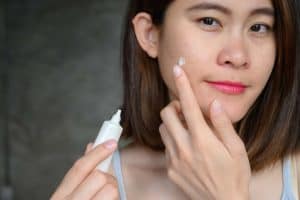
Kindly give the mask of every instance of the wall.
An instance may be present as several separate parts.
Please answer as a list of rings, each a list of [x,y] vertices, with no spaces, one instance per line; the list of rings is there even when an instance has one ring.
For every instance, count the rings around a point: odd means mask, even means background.
[[[9,54],[11,59],[10,66],[8,70],[9,78],[8,98],[9,104],[8,110],[9,118],[8,126],[11,139],[12,156],[11,160],[12,182],[15,193],[15,199],[27,199],[34,200],[47,199],[54,190],[72,164],[83,152],[86,144],[94,139],[103,120],[108,119],[121,103],[121,76],[119,55],[121,26],[127,1],[121,0],[92,0],[88,1],[70,0],[59,1],[55,0],[9,0],[8,5],[8,21],[7,30],[9,37]]]

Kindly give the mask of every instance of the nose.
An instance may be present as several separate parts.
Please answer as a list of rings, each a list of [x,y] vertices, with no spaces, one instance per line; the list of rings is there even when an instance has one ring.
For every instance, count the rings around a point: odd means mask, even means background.
[[[248,68],[250,64],[250,62],[248,54],[248,50],[245,44],[245,42],[241,37],[239,38],[235,37],[230,39],[225,42],[225,44],[221,50],[218,55],[218,63],[220,66],[236,68]]]

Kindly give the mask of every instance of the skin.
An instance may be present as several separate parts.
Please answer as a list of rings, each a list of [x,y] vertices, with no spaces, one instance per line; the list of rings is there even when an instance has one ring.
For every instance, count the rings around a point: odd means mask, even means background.
[[[229,12],[224,12],[217,9],[199,9],[187,12],[187,9],[205,0],[175,0],[167,10],[165,21],[162,27],[157,27],[152,23],[151,16],[146,13],[138,13],[132,21],[139,44],[150,57],[158,59],[162,78],[168,87],[171,101],[160,113],[163,122],[158,130],[166,147],[166,152],[154,152],[144,146],[134,143],[121,151],[123,178],[128,199],[162,199],[166,200],[189,199],[233,199],[280,199],[282,188],[282,165],[281,161],[255,174],[251,172],[247,155],[244,145],[235,131],[234,124],[243,118],[263,89],[272,71],[276,55],[275,48],[274,33],[266,28],[274,26],[274,16],[265,13],[251,14],[253,10],[260,8],[273,9],[270,0],[254,0],[250,1],[228,0],[208,0],[204,2],[213,2],[226,8]],[[85,155],[77,161],[67,174],[61,184],[53,195],[51,200],[72,199],[118,199],[116,179],[112,176],[113,170],[108,173],[104,173],[94,170],[98,163],[105,159],[116,147],[106,149],[102,145],[93,150],[89,146]],[[207,84],[206,80],[219,81],[229,80],[241,82],[248,87],[243,94],[236,95],[230,95],[219,91]],[[187,62],[181,69],[174,66],[180,56],[184,56]],[[217,21],[209,19],[206,17],[214,17]]]
[[[214,127],[215,132],[208,126],[200,109],[196,98],[184,72],[177,67],[175,68],[176,84],[179,95],[179,101],[174,101],[167,106],[161,113],[163,123],[160,127],[160,133],[165,144],[168,163],[168,176],[187,193],[191,199],[248,199],[249,195],[249,186],[251,173],[246,151],[242,142],[237,135],[228,117],[222,109],[221,105],[218,101],[214,101],[211,107],[210,113],[210,118]],[[183,126],[176,113],[182,112],[187,124],[187,129]],[[197,154],[192,153],[197,151]]]
[[[87,145],[86,151],[84,155],[74,163],[72,167],[67,173],[61,183],[51,197],[50,200],[78,200],[83,199],[90,200],[103,200],[104,198],[108,200],[118,200],[119,198],[117,182],[115,178],[111,174],[102,172],[98,170],[95,170],[96,166],[102,161],[106,159],[115,150],[117,145],[115,141],[110,140],[92,149],[92,144]]]
[[[169,178],[187,194],[190,199],[250,199],[249,188],[251,173],[248,157],[243,143],[236,133],[233,124],[243,118],[263,89],[273,69],[276,54],[274,34],[272,30],[274,22],[272,3],[268,0],[245,1],[231,0],[197,1],[190,0],[188,1],[174,1],[167,11],[163,26],[158,28],[153,25],[150,16],[146,13],[139,13],[133,21],[137,38],[141,46],[149,56],[158,59],[162,77],[167,85],[172,102],[161,111],[162,122],[159,131],[166,148],[167,173]],[[212,87],[206,81],[223,81],[242,82],[246,87],[245,92],[237,95],[227,94]],[[174,68],[174,64],[181,55],[187,60],[187,64],[182,69],[178,66]],[[203,2],[218,5],[211,9],[203,8]],[[202,9],[189,9],[200,3],[202,3]],[[255,12],[263,9],[269,12]]]
[[[263,89],[269,77],[274,65],[275,57],[275,41],[273,31],[266,30],[266,27],[272,27],[274,23],[274,17],[264,14],[250,15],[251,11],[258,8],[268,8],[273,11],[272,3],[268,0],[243,1],[233,0],[226,0],[202,1],[191,0],[187,1],[176,1],[171,5],[166,14],[165,24],[161,30],[153,30],[153,32],[158,31],[162,33],[156,33],[158,42],[154,48],[156,52],[159,63],[162,76],[174,99],[178,99],[178,93],[176,89],[172,75],[172,69],[178,58],[182,55],[186,60],[187,64],[183,66],[192,87],[201,109],[205,116],[209,117],[209,106],[214,99],[218,99],[227,113],[232,122],[237,122],[244,116]],[[229,95],[221,93],[210,87],[205,81],[224,81],[222,80],[240,82],[247,86],[245,93],[238,95]],[[231,13],[224,13],[218,10],[199,10],[187,11],[187,9],[199,3],[212,2],[227,8]],[[257,31],[250,30],[257,24],[261,24]],[[205,17],[215,18],[217,20],[205,19]]]

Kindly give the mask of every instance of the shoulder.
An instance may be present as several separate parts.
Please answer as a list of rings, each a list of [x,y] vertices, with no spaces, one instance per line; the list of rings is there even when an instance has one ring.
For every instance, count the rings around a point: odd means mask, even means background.
[[[293,157],[294,157],[294,161],[296,166],[297,166],[298,171],[300,172],[300,152],[296,152],[298,153],[295,153]],[[299,173],[299,177],[300,179],[300,175]]]
[[[299,152],[295,154],[295,158],[297,166],[297,168],[300,172],[300,152]],[[299,176],[300,178],[300,173]]]
[[[300,198],[300,152],[298,152],[294,154],[294,166],[295,172],[293,173],[295,173],[297,177],[296,176],[297,181],[295,182],[297,182],[296,186],[297,184],[298,188],[296,188],[296,192],[298,189],[298,195]]]

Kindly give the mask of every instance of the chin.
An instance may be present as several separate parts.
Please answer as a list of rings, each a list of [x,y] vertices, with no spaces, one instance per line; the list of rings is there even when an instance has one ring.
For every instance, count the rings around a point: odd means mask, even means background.
[[[243,119],[247,113],[249,109],[249,107],[245,105],[243,106],[235,106],[238,104],[229,104],[223,101],[221,101],[221,104],[225,113],[232,123],[232,124],[236,124],[237,123]],[[209,112],[210,107],[210,103],[207,104],[202,106],[204,112],[205,118],[209,119],[211,117],[209,116],[210,110]]]
[[[233,108],[227,108],[225,107],[224,109],[227,115],[233,124],[237,123],[242,119],[243,119],[246,114],[248,109],[247,110],[243,109],[238,109],[237,107]]]

